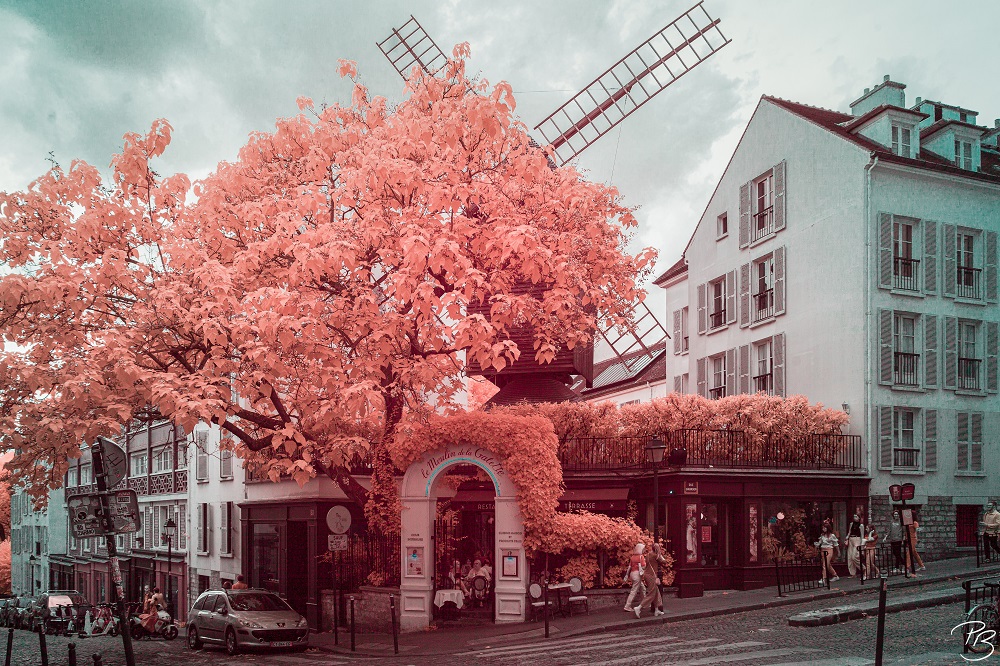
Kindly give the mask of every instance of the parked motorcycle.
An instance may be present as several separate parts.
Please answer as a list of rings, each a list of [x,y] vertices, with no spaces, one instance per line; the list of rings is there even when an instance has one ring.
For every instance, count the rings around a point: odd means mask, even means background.
[[[173,640],[178,636],[179,630],[169,613],[161,610],[156,613],[155,620],[147,615],[131,615],[130,620],[130,632],[133,640],[139,640],[146,638],[162,637],[167,640]]]

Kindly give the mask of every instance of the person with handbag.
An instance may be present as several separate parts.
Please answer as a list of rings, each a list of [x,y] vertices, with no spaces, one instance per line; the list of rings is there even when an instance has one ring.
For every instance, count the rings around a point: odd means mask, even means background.
[[[664,614],[659,582],[659,569],[661,564],[665,564],[666,560],[662,553],[660,544],[654,542],[650,552],[645,555],[646,562],[642,578],[647,592],[638,605],[633,609],[638,619],[641,609],[648,604],[656,617]]]
[[[822,579],[818,582],[825,585],[827,582],[827,576],[829,571],[830,582],[838,581],[839,579],[833,566],[834,552],[834,548],[838,545],[839,539],[833,531],[828,523],[823,523],[822,531],[818,541],[813,544],[820,549],[820,556],[822,571]]]
[[[631,589],[624,608],[625,612],[635,612],[637,619],[640,614],[640,609],[634,606],[634,602],[642,599],[645,595],[645,590],[643,582],[643,575],[645,571],[643,552],[645,548],[645,543],[638,543],[634,548],[633,553],[630,557],[623,582],[623,584],[631,584]]]
[[[860,566],[861,547],[865,533],[865,526],[862,521],[859,514],[855,513],[847,531],[847,539],[843,542],[847,549],[847,561],[849,573],[853,577],[859,574]]]

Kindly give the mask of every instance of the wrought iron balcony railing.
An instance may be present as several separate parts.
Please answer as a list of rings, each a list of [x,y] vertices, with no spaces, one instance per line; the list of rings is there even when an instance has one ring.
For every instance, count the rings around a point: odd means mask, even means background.
[[[726,312],[725,308],[723,308],[709,314],[709,328],[712,329],[718,328],[726,324]]]
[[[726,396],[726,389],[724,385],[720,386],[709,389],[709,396],[713,399],[718,399],[722,398]]]
[[[774,314],[774,289],[770,288],[752,295],[754,305],[753,312],[753,321],[758,322],[773,316]]]
[[[919,260],[901,257],[895,257],[893,265],[893,288],[908,291],[920,291],[919,274]]]
[[[956,278],[956,295],[961,298],[976,300],[982,299],[982,294],[980,290],[980,283],[981,269],[970,267],[958,266]]]
[[[914,353],[894,352],[894,384],[901,386],[919,386],[919,361],[920,355]]]
[[[754,242],[767,236],[774,232],[773,210],[773,206],[770,206],[765,209],[754,214],[751,229],[751,242]]]
[[[980,390],[981,386],[980,381],[980,369],[981,359],[975,358],[966,358],[960,357],[958,360],[958,388],[969,390]]]
[[[754,391],[758,393],[764,392],[769,395],[773,394],[773,382],[772,373],[769,372],[764,374],[758,375],[753,377],[754,385]]]
[[[894,468],[906,468],[919,469],[919,454],[920,450],[916,448],[893,448],[893,464]]]

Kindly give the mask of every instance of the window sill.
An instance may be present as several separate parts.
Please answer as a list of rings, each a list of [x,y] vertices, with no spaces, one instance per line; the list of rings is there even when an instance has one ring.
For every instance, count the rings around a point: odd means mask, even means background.
[[[203,478],[205,479],[196,479],[196,483],[201,484],[205,484],[209,482],[209,479],[207,478]]]
[[[720,241],[726,238],[729,236],[728,231],[727,232],[721,235],[717,236],[716,241]]]
[[[771,323],[775,321],[777,315],[773,315],[756,321],[752,321],[747,327],[751,329]]]
[[[893,384],[890,388],[895,391],[907,392],[916,393],[924,393],[925,389],[919,386],[901,385]]]
[[[728,329],[729,325],[728,323],[714,328],[707,329],[704,335],[712,335],[721,331]]]
[[[750,242],[747,246],[747,248],[753,248],[763,244],[777,235],[777,231],[772,231],[767,234],[757,239]]]
[[[208,551],[202,551],[198,550],[195,554],[199,556],[210,556],[210,552]]]
[[[891,288],[890,291],[892,295],[916,298],[921,299],[925,298],[927,296],[921,291],[910,290],[895,288]]]
[[[907,476],[923,476],[927,474],[924,470],[910,469],[890,469],[892,475]]]
[[[229,476],[220,476],[220,481],[223,482],[228,482],[233,481],[235,477],[231,475]]]
[[[983,390],[956,389],[955,389],[954,393],[958,396],[977,397],[986,397],[987,393]]]
[[[984,306],[988,304],[984,299],[972,299],[961,297],[954,297],[954,302],[958,303],[975,306]]]
[[[219,556],[222,559],[234,559],[235,556],[234,553],[220,553]]]
[[[956,470],[955,475],[956,477],[977,478],[986,478],[988,474],[984,471],[976,471]]]

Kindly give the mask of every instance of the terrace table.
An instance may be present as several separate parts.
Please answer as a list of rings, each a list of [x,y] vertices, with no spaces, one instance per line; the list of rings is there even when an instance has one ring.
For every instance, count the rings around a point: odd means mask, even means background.
[[[556,592],[557,598],[557,612],[566,617],[567,613],[563,605],[563,593],[571,588],[571,584],[567,582],[561,583],[552,583],[548,585],[548,590]]]

